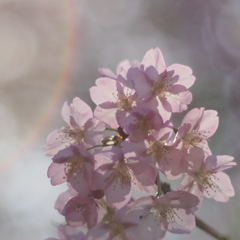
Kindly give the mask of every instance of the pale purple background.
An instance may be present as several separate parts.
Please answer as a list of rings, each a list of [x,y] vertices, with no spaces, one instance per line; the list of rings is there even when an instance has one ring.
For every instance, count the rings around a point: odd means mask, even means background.
[[[65,100],[71,101],[76,95],[94,106],[90,99],[88,90],[99,76],[97,68],[103,67],[115,70],[117,63],[124,59],[141,60],[146,51],[157,46],[161,48],[167,64],[180,63],[191,67],[197,80],[191,89],[193,96],[193,102],[189,108],[200,107],[218,110],[220,118],[219,129],[209,143],[213,153],[231,155],[239,162],[240,106],[240,0],[167,0],[163,1],[153,0],[121,0],[75,0],[71,1],[57,0],[0,0],[0,114],[1,118],[0,133],[0,187],[1,191],[0,210],[0,239],[13,240],[38,240],[57,235],[53,224],[63,222],[63,218],[53,208],[55,200],[60,193],[65,190],[65,186],[52,187],[46,174],[50,161],[41,149],[49,132],[64,125],[60,115],[61,107]],[[196,214],[224,234],[231,236],[233,240],[239,239],[240,217],[240,173],[240,166],[228,171],[236,191],[236,196],[225,204],[205,199],[202,207]],[[166,240],[214,239],[196,228],[191,235],[180,235],[167,234]],[[69,54],[72,55],[69,70],[68,81],[58,98],[54,98],[67,67]],[[47,115],[49,105],[56,103],[51,115]],[[72,31],[73,44],[69,44],[69,35]],[[178,180],[173,186],[178,187]]]

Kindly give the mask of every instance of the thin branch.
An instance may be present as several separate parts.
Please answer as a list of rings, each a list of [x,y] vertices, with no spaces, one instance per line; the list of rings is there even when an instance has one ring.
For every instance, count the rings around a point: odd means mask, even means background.
[[[214,237],[219,240],[229,240],[231,239],[222,235],[213,228],[201,220],[197,217],[195,215],[196,225],[196,226],[210,235]]]

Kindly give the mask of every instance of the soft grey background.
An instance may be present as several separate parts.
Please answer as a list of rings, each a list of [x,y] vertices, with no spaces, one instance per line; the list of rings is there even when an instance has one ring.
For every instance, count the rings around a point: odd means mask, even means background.
[[[65,190],[65,186],[52,187],[46,173],[51,160],[47,158],[41,148],[50,132],[64,125],[60,112],[65,100],[71,102],[75,95],[88,102],[93,107],[88,90],[99,76],[98,68],[103,67],[115,70],[117,63],[125,59],[141,61],[146,51],[157,46],[161,48],[167,64],[180,63],[191,67],[197,80],[191,89],[194,99],[189,108],[200,107],[218,110],[220,119],[219,129],[209,143],[214,154],[223,155],[233,155],[239,164],[240,104],[240,2],[236,0],[147,0],[87,0],[0,0],[0,115],[1,119],[0,132],[0,187],[1,191],[0,208],[0,240],[41,240],[56,235],[54,224],[63,222],[63,218],[52,208],[58,195]],[[231,236],[233,240],[239,239],[240,215],[240,177],[239,166],[228,171],[236,191],[236,196],[227,203],[221,203],[205,199],[202,207],[196,214],[222,233]],[[167,234],[166,240],[214,239],[196,228],[191,235],[180,235]],[[173,187],[179,186],[177,181]],[[186,113],[177,115],[182,117]]]

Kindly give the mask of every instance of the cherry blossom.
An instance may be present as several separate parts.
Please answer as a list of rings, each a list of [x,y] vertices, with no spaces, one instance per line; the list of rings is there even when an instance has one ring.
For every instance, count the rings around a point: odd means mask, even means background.
[[[194,148],[190,150],[190,154],[186,157],[189,162],[189,168],[187,174],[183,180],[179,189],[187,191],[192,193],[199,197],[201,201],[203,196],[214,199],[218,201],[224,202],[228,201],[230,196],[231,197],[235,195],[229,176],[221,171],[232,167],[237,164],[233,161],[234,157],[225,155],[221,156],[212,155],[205,157],[202,149],[198,148]]]
[[[140,238],[137,229],[139,218],[134,217],[130,217],[130,216],[126,214],[130,207],[126,206],[118,210],[109,208],[108,211],[103,220],[102,223],[99,223],[89,230],[86,235],[86,240],[121,240],[139,240]]]
[[[176,149],[175,147],[168,144],[167,141],[172,135],[173,131],[172,122],[168,121],[163,124],[159,130],[153,132],[145,139],[136,143],[128,140],[124,141],[121,145],[123,147],[123,151],[128,158],[138,159],[141,158],[146,160],[144,161],[149,161],[158,169],[163,173],[170,179],[176,179],[182,176],[183,169],[181,165],[183,154],[180,150]]]
[[[91,154],[81,146],[72,145],[60,151],[53,157],[53,163],[49,166],[48,173],[48,177],[51,178],[51,184],[56,185],[61,184],[67,181],[71,184],[72,187],[84,196],[88,195],[90,188],[90,183],[94,166],[94,160]]]
[[[93,101],[97,106],[94,112],[94,116],[98,119],[104,122],[113,128],[117,128],[122,125],[123,120],[136,105],[136,94],[133,88],[133,83],[131,79],[135,73],[135,69],[130,69],[125,75],[124,74],[125,78],[121,75],[118,76],[116,80],[108,78],[100,78],[96,80],[96,85],[90,89],[90,94]]]
[[[72,226],[82,226],[87,223],[87,227],[90,228],[94,226],[97,222],[98,215],[97,208],[97,204],[93,197],[89,196],[85,197],[77,196],[72,198],[65,204],[65,205],[62,211],[62,215],[65,216],[67,222]]]
[[[192,101],[192,94],[188,90],[189,87],[191,87],[195,80],[195,76],[192,76],[192,71],[189,67],[182,65],[178,64],[174,64],[166,68],[162,53],[159,48],[149,50],[147,53],[146,53],[140,66],[141,74],[139,71],[139,76],[134,79],[136,90],[138,97],[151,106],[154,105],[158,105],[160,111],[164,110],[170,113],[175,112],[181,112],[187,109],[187,105]]]
[[[178,132],[176,136],[176,145],[177,143],[179,149],[186,151],[194,147],[198,147],[203,148],[204,152],[211,153],[207,143],[206,139],[210,138],[216,131],[218,127],[219,121],[219,119],[217,115],[217,112],[213,110],[205,110],[205,108],[199,108],[201,109],[194,108],[186,114],[186,115],[183,119],[181,125],[178,130]]]
[[[207,110],[203,107],[193,109],[186,114],[179,128],[173,125],[175,113],[185,111],[192,100],[192,95],[188,90],[196,80],[189,67],[178,64],[173,64],[167,67],[159,47],[148,51],[143,58],[142,62],[130,62],[126,60],[119,63],[115,73],[107,69],[98,69],[103,77],[96,79],[96,85],[90,89],[90,94],[93,101],[97,106],[93,112],[89,106],[78,97],[74,98],[72,104],[64,103],[62,110],[62,116],[67,125],[49,135],[44,149],[46,153],[52,160],[47,173],[52,185],[66,183],[68,190],[60,194],[54,206],[59,213],[64,216],[68,226],[59,225],[59,240],[161,240],[165,237],[166,231],[177,234],[190,233],[196,224],[194,213],[201,205],[203,196],[222,202],[228,201],[235,193],[229,177],[223,171],[236,165],[231,156],[225,155],[220,156],[212,154],[207,141],[217,130],[219,122],[216,110]],[[170,180],[175,180],[184,175],[182,182],[177,191],[172,191],[170,184],[163,182],[162,174]],[[134,200],[133,189],[149,194]],[[87,235],[82,234],[76,227],[84,227]],[[210,230],[206,226],[205,231],[212,234]],[[54,238],[49,238],[45,240],[58,240]]]
[[[123,123],[123,129],[125,133],[129,134],[129,140],[135,142],[142,140],[147,137],[155,130],[159,130],[163,122],[162,118],[159,113],[148,108],[136,107],[135,109],[131,111],[130,115],[126,117]]]
[[[138,214],[140,218],[140,222],[138,228],[139,234],[140,232],[141,239],[155,240],[161,238],[165,236],[166,231],[169,231],[173,233],[190,233],[195,226],[195,219],[192,213],[191,209],[199,203],[198,198],[192,194],[182,191],[176,191],[174,192],[169,192],[162,196],[144,196],[135,201],[130,204],[133,209],[128,212],[129,216]]]
[[[69,105],[66,101],[64,104],[62,110],[62,116],[65,121],[68,125],[63,127],[60,129],[53,132],[49,135],[47,139],[47,143],[44,147],[46,154],[51,157],[55,155],[58,151],[73,144],[74,145],[82,145],[88,148],[98,144],[100,140],[105,129],[105,124],[98,120],[93,118],[93,114],[91,108],[83,101],[77,97],[73,99],[73,103]]]
[[[130,160],[125,159],[121,148],[114,146],[110,147],[107,147],[100,151],[96,151],[94,155],[98,165],[94,173],[92,186],[92,190],[103,189],[106,197],[106,202],[108,206],[119,208],[123,207],[130,200],[132,193],[132,188],[133,188],[148,192],[156,192],[157,189],[154,183],[156,178],[156,172],[147,162]]]

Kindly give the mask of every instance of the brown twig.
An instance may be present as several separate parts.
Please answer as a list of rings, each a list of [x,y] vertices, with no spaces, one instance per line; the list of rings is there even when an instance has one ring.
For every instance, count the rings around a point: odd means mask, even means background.
[[[229,240],[231,239],[222,235],[213,228],[201,220],[197,217],[195,215],[196,225],[196,226],[210,235],[214,237],[219,240]]]

